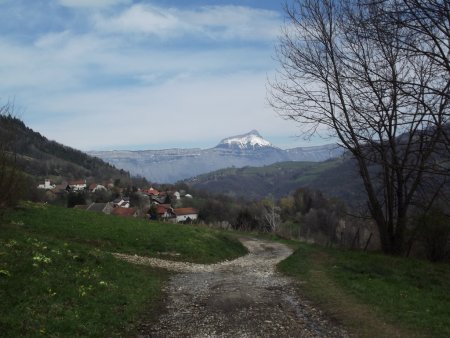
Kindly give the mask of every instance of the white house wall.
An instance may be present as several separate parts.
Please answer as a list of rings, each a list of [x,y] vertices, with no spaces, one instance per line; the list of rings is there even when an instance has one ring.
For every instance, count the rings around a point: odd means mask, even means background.
[[[191,220],[195,220],[199,217],[198,216],[197,214],[188,214],[190,215],[185,215],[177,216],[176,218],[177,222],[181,222],[186,221],[189,217],[190,219]]]

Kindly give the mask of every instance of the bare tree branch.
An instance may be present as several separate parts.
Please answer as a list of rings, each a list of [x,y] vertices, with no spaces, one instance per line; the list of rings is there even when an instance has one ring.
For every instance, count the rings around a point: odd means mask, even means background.
[[[446,0],[433,0],[428,3],[417,0],[296,0],[284,7],[288,21],[279,42],[277,57],[280,65],[279,76],[271,82],[270,102],[280,115],[299,123],[305,133],[321,132],[336,137],[341,145],[355,157],[367,195],[369,210],[379,229],[383,250],[388,253],[399,254],[404,250],[405,235],[410,207],[416,198],[419,187],[425,183],[429,173],[447,176],[449,152],[448,144],[450,84],[449,51],[449,6]]]

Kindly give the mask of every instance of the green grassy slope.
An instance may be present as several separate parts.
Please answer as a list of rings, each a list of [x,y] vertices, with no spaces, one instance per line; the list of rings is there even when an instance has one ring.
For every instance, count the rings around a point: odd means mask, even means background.
[[[232,241],[227,237],[218,232],[208,229],[191,226],[167,223],[151,222],[142,220],[117,217],[78,210],[48,206],[30,205],[13,213],[10,217],[11,221],[18,223],[23,223],[23,230],[34,234],[50,234],[54,237],[92,246],[104,251],[156,256],[161,253],[174,252],[179,254],[172,259],[200,263],[213,263],[221,260],[228,259],[241,255],[244,251],[242,245],[236,241]]]
[[[279,270],[301,281],[301,290],[326,311],[342,322],[358,336],[368,337],[383,336],[409,336],[450,337],[450,267],[446,264],[434,264],[429,262],[370,253],[330,249],[302,244],[293,255],[279,264]]]
[[[168,276],[166,271],[126,263],[115,259],[109,252],[118,252],[154,256],[165,253],[177,253],[176,259],[206,263],[232,258],[247,252],[240,243],[217,232],[186,226],[148,222],[131,219],[100,215],[93,213],[32,204],[27,204],[20,210],[8,213],[0,228],[0,336],[10,337],[15,336],[134,336],[142,314],[146,314],[146,320],[157,312],[162,296],[161,289]]]

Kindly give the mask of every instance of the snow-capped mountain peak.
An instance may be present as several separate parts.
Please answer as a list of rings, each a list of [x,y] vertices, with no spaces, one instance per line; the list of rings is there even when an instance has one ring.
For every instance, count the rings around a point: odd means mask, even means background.
[[[240,149],[253,149],[261,147],[273,147],[271,143],[263,138],[256,130],[253,130],[248,133],[243,135],[234,136],[224,139],[219,143],[218,147],[231,147],[235,148],[236,147]]]

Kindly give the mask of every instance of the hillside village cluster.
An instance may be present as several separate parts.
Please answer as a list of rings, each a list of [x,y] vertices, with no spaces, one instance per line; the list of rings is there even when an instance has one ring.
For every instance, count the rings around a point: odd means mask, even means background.
[[[89,211],[124,217],[143,217],[149,219],[155,219],[167,221],[175,223],[189,223],[198,219],[198,210],[189,207],[179,208],[174,208],[171,203],[166,203],[169,197],[169,201],[179,201],[183,198],[191,199],[192,196],[183,192],[161,192],[151,187],[148,189],[137,189],[137,194],[147,200],[144,208],[138,208],[131,205],[130,198],[126,196],[116,198],[112,201],[104,203],[92,203],[80,205],[75,205],[74,208]],[[39,184],[37,188],[47,191],[47,193],[58,195],[67,194],[71,192],[88,192],[92,193],[101,192],[106,192],[114,187],[113,183],[98,184],[96,183],[87,184],[86,180],[77,180],[58,185],[52,184],[50,180],[46,179],[43,184]]]

